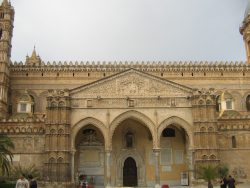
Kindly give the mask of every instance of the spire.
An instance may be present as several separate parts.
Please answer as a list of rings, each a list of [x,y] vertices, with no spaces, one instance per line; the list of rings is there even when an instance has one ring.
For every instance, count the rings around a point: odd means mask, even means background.
[[[34,45],[33,51],[31,57],[32,58],[36,58],[37,56],[35,47]]]
[[[2,6],[9,6],[10,4],[11,3],[7,0],[3,0],[2,2]]]

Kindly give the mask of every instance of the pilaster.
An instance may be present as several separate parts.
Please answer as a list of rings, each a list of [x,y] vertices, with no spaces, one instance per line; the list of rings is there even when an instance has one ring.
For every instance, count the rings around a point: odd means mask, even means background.
[[[72,162],[72,154],[70,148],[70,99],[68,90],[49,90],[47,100],[47,118],[46,123],[45,146],[45,150],[46,160],[45,167],[47,170],[47,174],[51,174],[49,181],[61,182],[64,181],[72,181],[72,177],[73,175],[70,169]],[[54,169],[50,168],[54,164]]]
[[[195,164],[203,162],[215,163],[219,161],[218,149],[217,138],[218,131],[217,130],[216,107],[216,97],[213,89],[203,89],[201,90],[197,90],[193,93],[192,100],[193,117],[194,125],[194,160]]]

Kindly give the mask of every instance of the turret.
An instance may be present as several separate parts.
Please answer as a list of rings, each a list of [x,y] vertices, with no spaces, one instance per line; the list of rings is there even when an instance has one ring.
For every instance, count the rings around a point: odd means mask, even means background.
[[[246,9],[244,19],[241,27],[240,28],[240,32],[243,36],[243,37],[245,44],[246,51],[247,57],[247,63],[250,64],[250,2],[249,2]]]
[[[9,68],[11,53],[11,42],[13,29],[14,13],[14,9],[11,5],[11,3],[7,0],[3,0],[2,4],[0,6],[0,119],[5,118],[8,116],[8,105],[9,83]]]

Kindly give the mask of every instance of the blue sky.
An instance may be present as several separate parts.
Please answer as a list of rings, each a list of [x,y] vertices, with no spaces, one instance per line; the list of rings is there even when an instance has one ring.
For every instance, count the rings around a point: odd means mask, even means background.
[[[239,32],[240,25],[243,21],[247,0],[131,0],[34,0],[11,0],[15,10],[14,30],[12,44],[12,61],[24,61],[27,54],[31,54],[34,44],[36,49],[43,61],[95,61],[245,61],[246,57],[244,45],[242,37]]]

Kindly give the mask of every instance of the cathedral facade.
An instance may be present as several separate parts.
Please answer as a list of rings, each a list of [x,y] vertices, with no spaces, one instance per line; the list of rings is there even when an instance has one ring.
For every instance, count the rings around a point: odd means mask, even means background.
[[[25,62],[11,62],[11,43],[14,20],[14,9],[7,0],[4,0],[0,8],[0,132],[9,135],[15,144],[13,163],[22,165],[33,164],[40,170],[44,184],[62,187],[78,183],[80,176],[94,183],[96,187],[108,187],[127,186],[150,187],[163,184],[177,185],[186,184],[185,179],[192,183],[196,178],[195,170],[198,164],[208,163],[215,164],[221,163],[228,164],[230,172],[234,177],[243,180],[250,179],[250,100],[250,16],[247,11],[240,31],[245,41],[247,54],[247,62],[106,62],[52,62],[44,63],[34,50],[31,56],[27,56]]]

